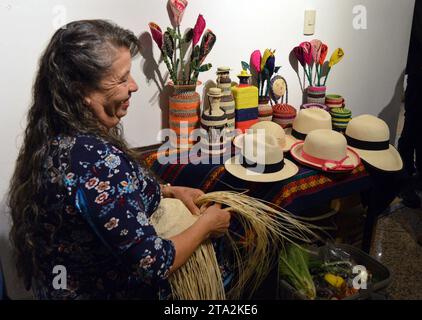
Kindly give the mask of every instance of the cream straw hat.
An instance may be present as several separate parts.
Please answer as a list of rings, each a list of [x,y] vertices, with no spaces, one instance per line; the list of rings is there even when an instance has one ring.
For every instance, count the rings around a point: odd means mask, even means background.
[[[390,133],[389,128],[384,121],[372,115],[365,114],[354,118],[349,122],[345,134],[349,146],[355,150],[363,160],[372,166],[383,171],[400,171],[403,167],[403,163],[399,152],[389,143],[390,137]]]
[[[293,145],[299,141],[305,140],[307,134],[314,130],[321,129],[325,129],[332,130],[332,119],[330,114],[326,111],[322,109],[318,108],[301,109],[293,123],[293,127],[286,130],[286,147],[290,149]]]
[[[253,125],[247,130],[245,134],[240,134],[233,140],[233,144],[240,149],[243,147],[243,139],[246,134],[258,133],[262,129],[264,134],[272,136],[276,139],[283,152],[287,152],[291,149],[286,145],[286,135],[284,130],[281,126],[274,122],[270,121],[262,121]]]
[[[297,143],[292,147],[291,152],[294,159],[305,165],[325,171],[334,172],[346,172],[355,169],[360,163],[359,155],[350,148],[347,147],[347,142],[345,138],[342,134],[332,130],[322,129],[312,131],[308,134],[305,140]]]
[[[289,160],[284,158],[283,153],[276,139],[272,136],[258,133],[244,135],[243,146],[240,150],[240,154],[226,161],[225,166],[226,170],[234,176],[243,180],[254,182],[274,182],[284,180],[293,176],[298,172],[298,168],[294,163]]]

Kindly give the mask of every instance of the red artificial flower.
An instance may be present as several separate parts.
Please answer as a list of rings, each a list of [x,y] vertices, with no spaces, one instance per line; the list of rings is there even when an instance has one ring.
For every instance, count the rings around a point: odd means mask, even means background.
[[[305,64],[310,65],[308,66],[312,65],[313,61],[313,51],[312,44],[309,42],[302,42],[299,46],[303,48],[303,55]]]
[[[326,44],[322,44],[321,47],[321,52],[319,62],[320,65],[323,65],[325,61],[326,57],[328,53],[328,46]]]
[[[161,29],[156,23],[152,22],[150,22],[149,25],[150,30],[152,35],[152,37],[158,46],[161,51],[163,44],[163,34]]]
[[[200,14],[197,19],[195,26],[193,30],[193,46],[195,46],[199,41],[206,26],[206,22],[201,14]]]

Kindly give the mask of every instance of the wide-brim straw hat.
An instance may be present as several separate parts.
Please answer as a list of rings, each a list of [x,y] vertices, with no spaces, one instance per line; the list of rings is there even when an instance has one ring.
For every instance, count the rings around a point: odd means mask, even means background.
[[[323,129],[332,130],[332,119],[330,113],[320,108],[309,108],[307,109],[303,109],[299,111],[297,116],[293,123],[292,128],[286,129],[286,145],[290,150],[293,145],[300,141],[304,141],[307,135],[314,130]]]
[[[239,155],[233,157],[225,162],[225,169],[234,176],[245,181],[266,183],[280,181],[288,179],[296,175],[299,169],[292,161],[285,159],[278,143],[274,137],[264,134],[248,134],[244,136],[244,144]]]
[[[304,141],[297,142],[291,149],[291,154],[295,160],[307,166],[329,172],[348,172],[353,170],[361,163],[359,155],[351,148],[347,146],[347,142],[345,138],[341,133],[331,130],[321,129],[323,130],[315,130],[309,133]]]
[[[217,68],[217,72],[216,72],[217,74],[224,73],[229,73],[232,69],[230,67],[226,66],[222,66]]]
[[[363,160],[370,165],[382,171],[393,172],[402,170],[403,166],[403,162],[401,156],[394,146],[390,144],[390,133],[388,125],[383,120],[371,115],[366,114],[353,118],[349,123],[346,130],[345,135],[349,146],[358,153]]]
[[[219,88],[215,87],[208,89],[207,96],[210,97],[216,97],[216,98],[224,96],[222,94],[222,90]]]
[[[243,139],[246,134],[250,134],[260,132],[257,130],[263,130],[265,134],[272,136],[276,139],[283,152],[287,152],[291,149],[286,145],[286,135],[284,129],[278,124],[271,121],[261,121],[251,126],[244,134],[239,135],[234,138],[233,143],[236,147],[240,149],[243,147],[244,143]]]

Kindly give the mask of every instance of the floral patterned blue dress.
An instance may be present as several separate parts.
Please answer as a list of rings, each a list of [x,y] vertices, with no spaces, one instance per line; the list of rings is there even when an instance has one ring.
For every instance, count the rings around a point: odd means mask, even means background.
[[[128,158],[122,151],[98,137],[87,135],[78,135],[73,137],[59,136],[51,142],[49,156],[44,166],[44,188],[40,192],[40,199],[45,199],[46,211],[42,219],[45,228],[54,231],[54,236],[45,239],[46,246],[39,258],[41,272],[33,279],[33,290],[36,298],[41,299],[150,299],[169,298],[170,292],[167,276],[175,256],[175,248],[171,241],[158,237],[154,229],[149,223],[149,217],[157,209],[160,199],[160,185],[142,167]],[[58,265],[65,271],[65,280],[58,281],[63,274],[54,270]],[[60,227],[55,228],[58,218]]]

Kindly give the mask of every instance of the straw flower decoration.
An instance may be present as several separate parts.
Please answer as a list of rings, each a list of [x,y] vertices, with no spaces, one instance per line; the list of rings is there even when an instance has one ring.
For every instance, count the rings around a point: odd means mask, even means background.
[[[244,70],[249,69],[255,71],[257,78],[257,85],[260,97],[268,97],[269,93],[270,83],[271,78],[275,72],[276,74],[280,68],[275,66],[275,50],[266,49],[262,57],[260,50],[253,51],[250,57],[250,65],[242,60],[242,67]],[[266,89],[264,88],[266,84]]]
[[[251,65],[257,73],[260,73],[262,69],[261,68],[261,62],[262,58],[260,50],[255,50],[251,55],[250,61]]]
[[[337,64],[342,60],[344,56],[344,52],[342,48],[337,48],[333,53],[329,61],[327,74],[325,79],[324,86],[326,82],[331,70],[333,66]]]
[[[322,81],[321,80],[323,77],[323,68],[328,52],[328,46],[318,39],[315,39],[309,42],[303,42],[298,46],[293,49],[293,52],[298,61],[302,66],[304,70],[305,74],[310,86],[321,86]],[[323,84],[325,87],[327,79],[332,67],[341,61],[344,56],[344,52],[340,47],[334,51],[328,63],[328,70]],[[315,64],[316,72],[315,77],[313,77],[313,67]]]
[[[193,32],[193,36],[192,45],[195,46],[199,41],[201,37],[206,26],[206,22],[201,14],[200,14],[197,19],[197,21],[194,27]]]
[[[156,23],[152,22],[150,22],[149,25],[150,31],[153,39],[159,48],[160,49],[162,49],[163,43],[163,33],[161,29]]]
[[[155,23],[151,22],[149,25],[152,37],[161,51],[163,59],[169,72],[170,77],[174,85],[178,85],[197,84],[199,73],[208,71],[213,66],[210,64],[202,64],[212,49],[216,40],[216,36],[209,29],[203,34],[206,27],[206,22],[203,15],[199,14],[194,28],[188,28],[186,33],[182,35],[180,30],[180,26],[188,1],[184,0],[169,0],[169,6],[171,10],[171,17],[175,24],[174,28],[168,27],[164,34],[159,26]],[[191,46],[191,52],[189,56],[186,52]],[[190,57],[190,61],[185,61],[186,57]],[[201,46],[198,45],[202,38]]]
[[[170,0],[169,2],[170,8],[172,12],[174,21],[177,26],[180,26],[186,8],[188,4],[188,1],[184,0]]]

